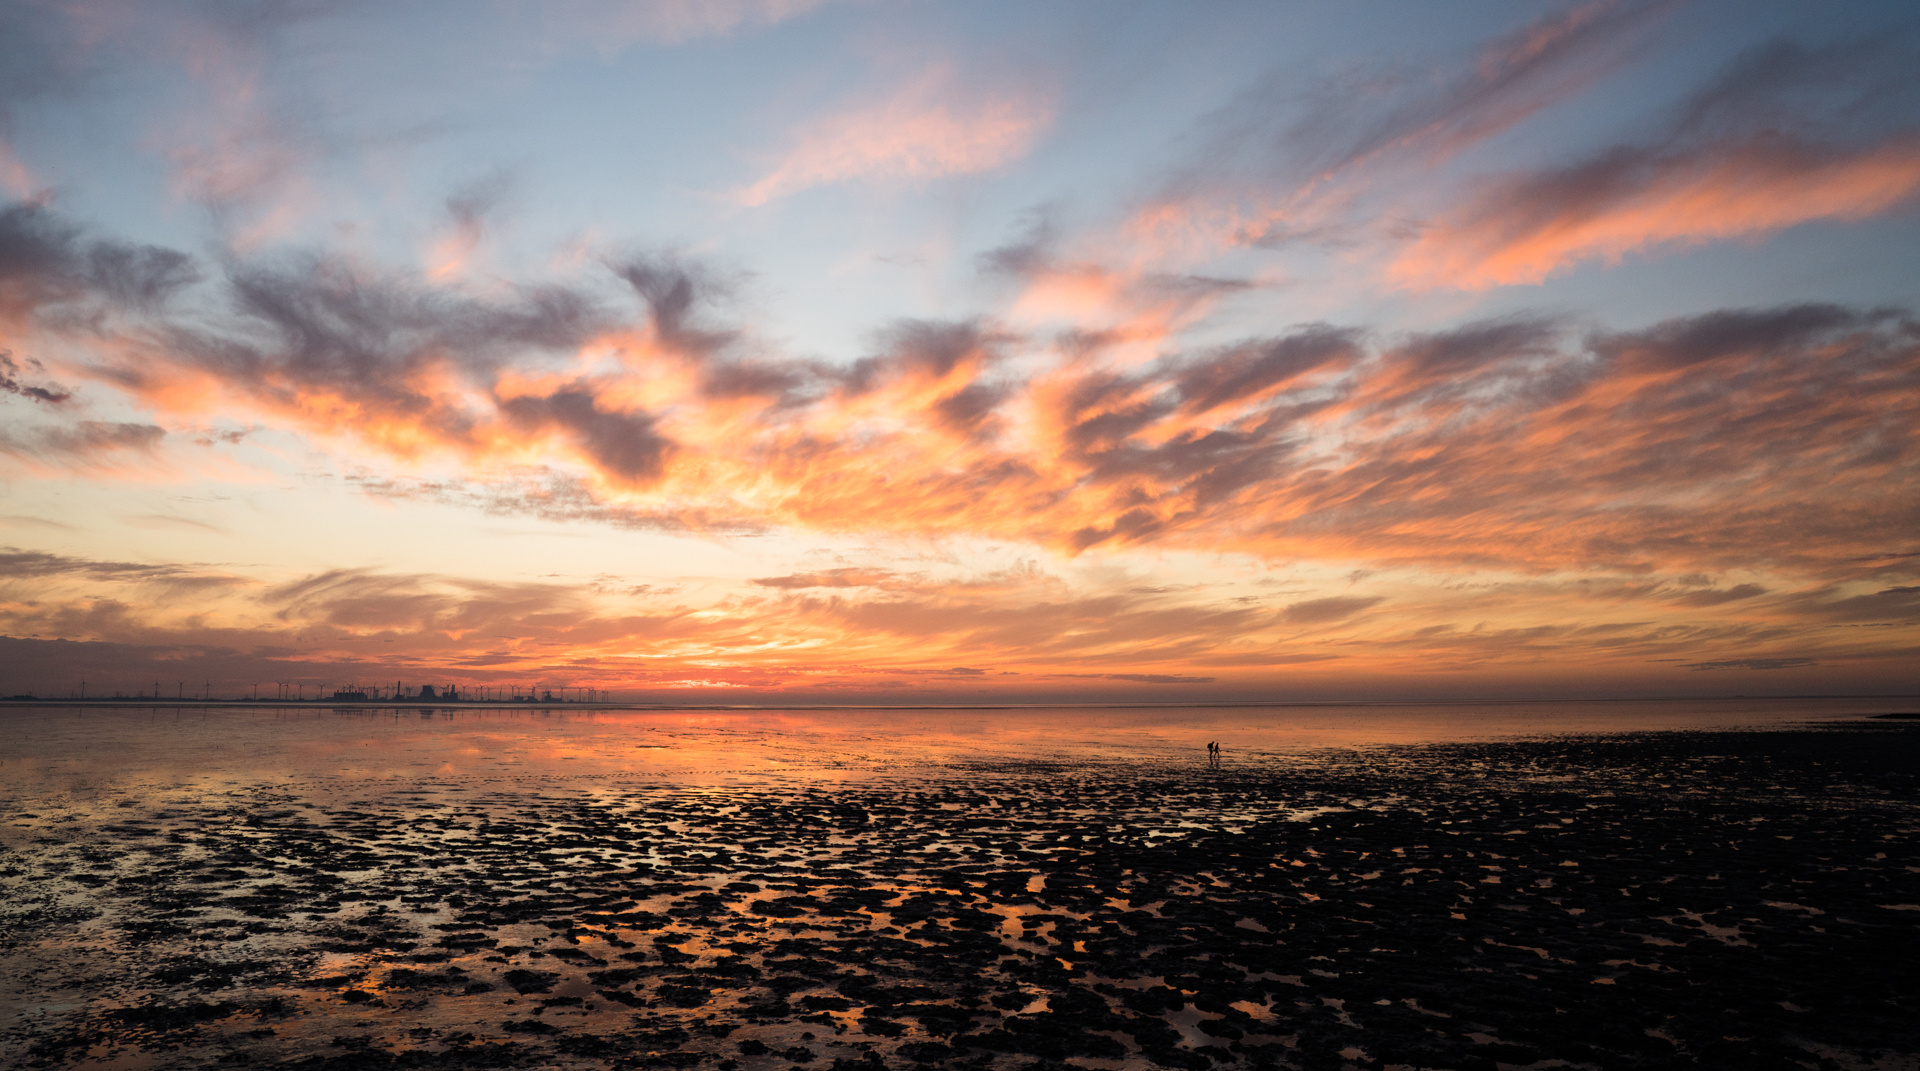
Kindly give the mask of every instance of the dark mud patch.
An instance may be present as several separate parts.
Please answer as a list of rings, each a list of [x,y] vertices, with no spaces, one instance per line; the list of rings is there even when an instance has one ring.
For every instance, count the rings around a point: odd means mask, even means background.
[[[10,1067],[567,1068],[713,1067],[717,1071],[1117,1068],[1871,1067],[1920,1063],[1920,858],[1920,727],[1884,723],[1804,732],[1676,734],[1310,753],[1218,769],[996,762],[853,786],[704,788],[606,783],[382,785],[348,805],[323,805],[281,788],[240,789],[220,800],[60,814],[39,800],[8,829],[0,862],[0,1064]]]

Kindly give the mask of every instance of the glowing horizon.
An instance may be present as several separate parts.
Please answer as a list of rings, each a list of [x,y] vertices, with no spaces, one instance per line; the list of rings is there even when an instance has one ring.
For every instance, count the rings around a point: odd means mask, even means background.
[[[1911,691],[1920,689],[1920,215],[1920,20],[1896,3],[1815,14],[1792,6],[1601,2],[1537,9],[1137,8],[737,1],[579,3],[251,12],[199,4],[0,4],[0,353],[0,690],[45,695],[182,680],[236,696],[262,680],[591,687],[633,700],[708,702],[1208,701]]]

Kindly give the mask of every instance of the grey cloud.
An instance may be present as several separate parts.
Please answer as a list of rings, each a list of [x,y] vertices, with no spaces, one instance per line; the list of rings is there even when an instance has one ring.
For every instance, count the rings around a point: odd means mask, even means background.
[[[0,350],[0,391],[51,405],[58,405],[71,399],[71,393],[55,385],[41,385],[23,381],[22,377],[27,374],[44,372],[43,366],[35,359],[27,358],[25,370],[15,362],[10,351]]]
[[[478,242],[484,234],[488,217],[501,207],[512,192],[514,181],[512,173],[506,170],[498,170],[447,198],[446,209],[455,229],[456,238],[465,246],[469,248]]]
[[[972,321],[947,322],[910,320],[898,322],[880,333],[881,353],[858,360],[837,378],[844,390],[858,395],[904,377],[939,379],[949,375],[964,362],[978,359],[984,373],[999,362],[1006,338]],[[977,377],[931,402],[929,417],[943,427],[962,436],[979,437],[990,434],[997,426],[994,416],[997,407],[1012,394],[1011,385],[989,382]]]
[[[47,309],[93,299],[105,307],[143,311],[153,309],[172,294],[200,279],[193,258],[171,249],[87,238],[82,228],[38,203],[16,203],[0,208],[0,316],[26,317]],[[85,317],[84,310],[70,308],[62,311],[69,317]]]
[[[0,210],[0,315],[23,316],[42,306],[69,300],[83,291],[80,257],[81,238],[79,228],[59,218],[37,204],[14,204]]]
[[[1360,356],[1355,330],[1315,325],[1289,337],[1247,342],[1190,362],[1177,374],[1176,387],[1185,410],[1200,413],[1284,384],[1314,370],[1350,364]]]
[[[1755,584],[1740,584],[1728,589],[1714,589],[1692,592],[1676,597],[1673,601],[1682,605],[1704,608],[1752,598],[1767,593],[1768,589]]]
[[[1794,657],[1766,657],[1762,658],[1728,659],[1688,663],[1683,663],[1680,668],[1698,671],[1729,669],[1739,669],[1761,671],[1815,666],[1819,664],[1815,659]]]
[[[1458,74],[1353,69],[1326,80],[1304,99],[1294,95],[1295,70],[1283,71],[1208,118],[1197,160],[1172,181],[1169,195],[1178,199],[1187,190],[1218,185],[1223,174],[1270,189],[1276,180],[1288,187],[1283,193],[1301,197],[1361,164],[1389,161],[1396,167],[1424,172],[1462,149],[1495,135],[1596,83],[1634,58],[1633,46],[1673,4],[1659,0],[1562,8],[1487,43],[1473,62],[1455,64]],[[1323,225],[1303,228],[1290,219],[1243,236],[1251,244],[1271,245],[1294,240],[1336,241],[1341,228]]]
[[[0,551],[0,581],[13,580],[45,582],[59,577],[106,583],[145,585],[150,593],[155,589],[181,595],[203,595],[215,589],[243,587],[250,583],[244,578],[198,566],[107,561],[3,547]]]
[[[724,399],[761,397],[770,399],[783,408],[807,403],[818,399],[825,389],[824,384],[830,377],[818,366],[802,362],[787,363],[767,361],[713,361],[703,369],[702,390],[708,397]]]
[[[567,350],[579,345],[608,322],[592,300],[577,292],[556,287],[523,289],[506,302],[490,304],[420,287],[402,277],[369,273],[332,258],[309,255],[286,258],[274,263],[235,265],[227,276],[237,314],[272,343],[239,346],[220,370],[245,373],[251,367],[274,366],[300,377],[344,385],[366,380],[389,387],[393,375],[448,356],[484,368],[532,351]]]
[[[1445,331],[1417,334],[1387,354],[1387,360],[1421,381],[1457,377],[1477,371],[1488,365],[1518,357],[1538,357],[1554,352],[1561,328],[1554,321],[1525,316],[1497,320],[1476,322]]]
[[[708,358],[737,338],[737,332],[721,330],[702,330],[693,325],[695,313],[725,292],[709,272],[668,257],[637,257],[609,265],[646,302],[655,332],[664,344],[690,357]]]
[[[1210,683],[1218,679],[1210,676],[1198,676],[1174,674],[1120,673],[1105,673],[1103,674],[1061,674],[1057,676],[1075,679],[1101,679],[1153,684],[1199,684]]]
[[[1463,233],[1476,235],[1491,248],[1565,230],[1619,210],[1631,211],[1639,198],[1671,177],[1732,172],[1763,176],[1818,176],[1874,150],[1913,146],[1920,133],[1914,117],[1920,98],[1920,37],[1913,20],[1870,38],[1811,45],[1782,39],[1748,50],[1687,98],[1645,136],[1618,141],[1569,164],[1520,173],[1486,185],[1454,221]]]
[[[1915,96],[1920,85],[1920,38],[1910,23],[1869,37],[1817,43],[1778,38],[1746,49],[1680,105],[1672,123],[1672,138],[1705,140],[1746,137],[1765,131],[1819,132],[1821,136],[1877,132],[1910,124]]]
[[[278,605],[280,619],[350,629],[375,629],[418,633],[481,632],[500,630],[513,635],[548,631],[581,621],[585,603],[573,588],[529,583],[496,583],[419,574],[390,574],[358,569],[337,569],[318,573],[267,591],[262,597],[269,605]]]
[[[1817,341],[1847,332],[1868,330],[1897,317],[1890,311],[1855,310],[1828,304],[1803,304],[1766,309],[1720,310],[1702,315],[1669,320],[1644,331],[1595,335],[1589,345],[1598,353],[1622,365],[1638,369],[1665,370],[1689,367],[1724,358],[1763,358],[1789,356]]]
[[[1337,596],[1299,602],[1289,605],[1280,616],[1284,622],[1296,624],[1316,624],[1340,621],[1377,605],[1386,600],[1376,597],[1343,597]]]
[[[556,426],[570,431],[599,468],[630,484],[656,481],[674,444],[656,430],[651,416],[599,409],[594,394],[588,388],[578,386],[555,391],[547,396],[522,396],[499,401],[500,410],[511,422],[528,431]]]
[[[856,361],[845,376],[848,388],[857,392],[865,391],[906,372],[933,378],[946,376],[961,362],[977,356],[990,363],[998,357],[998,345],[1004,340],[975,321],[954,322],[903,320],[880,332],[882,353]]]
[[[157,447],[166,434],[165,430],[153,425],[125,422],[82,421],[74,424],[36,427],[17,432],[0,429],[0,452],[49,460],[68,460],[87,461],[124,451],[150,451]]]
[[[1786,612],[1812,618],[1841,622],[1920,621],[1920,586],[1902,585],[1889,587],[1870,593],[1833,599],[1829,591],[1804,594],[1786,601],[1783,608]]]
[[[898,575],[890,570],[852,567],[842,567],[818,572],[793,574],[776,577],[757,578],[751,581],[757,586],[784,589],[873,587],[886,588],[898,586]]]
[[[189,572],[177,566],[94,560],[49,553],[8,548],[0,551],[0,577],[18,579],[73,575],[105,580],[141,581],[177,578]]]
[[[933,409],[943,424],[959,434],[976,435],[989,426],[991,418],[997,406],[1011,396],[1012,390],[1005,386],[995,386],[976,382],[941,398],[934,403]]]
[[[504,481],[485,483],[457,480],[416,480],[350,475],[346,481],[370,496],[387,499],[431,501],[499,516],[534,517],[550,521],[602,525],[617,529],[660,531],[697,531],[710,534],[757,535],[769,530],[763,521],[716,508],[686,507],[653,510],[604,502],[579,478],[546,470]]]
[[[191,256],[171,249],[144,245],[97,242],[87,252],[87,277],[94,287],[120,306],[145,311],[155,309],[177,292],[202,280],[201,270]]]
[[[165,362],[196,368],[273,402],[290,402],[305,389],[321,389],[354,403],[365,416],[406,420],[457,444],[470,437],[476,417],[464,409],[419,392],[419,373],[443,367],[486,385],[495,369],[571,352],[610,322],[596,301],[581,292],[557,287],[523,288],[497,300],[480,300],[422,286],[407,278],[360,269],[337,259],[308,254],[228,265],[226,281],[231,309],[204,316],[198,325],[175,319],[157,324],[140,342],[143,360],[125,359],[97,370],[101,376],[136,390],[166,380]],[[644,458],[622,448],[618,437],[563,402],[553,418],[574,421],[611,463],[624,471],[644,471]]]
[[[982,254],[979,259],[982,268],[990,272],[1021,277],[1032,275],[1052,265],[1055,246],[1060,236],[1060,228],[1057,222],[1058,205],[1037,206],[1031,213],[1025,233],[1015,241]]]

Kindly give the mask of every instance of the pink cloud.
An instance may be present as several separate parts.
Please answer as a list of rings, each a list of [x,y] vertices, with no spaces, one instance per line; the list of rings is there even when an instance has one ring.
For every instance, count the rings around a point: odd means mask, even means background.
[[[938,67],[916,81],[887,94],[884,100],[862,103],[812,121],[797,131],[790,149],[762,178],[733,194],[743,204],[755,207],[811,187],[863,180],[921,182],[944,176],[992,170],[1023,156],[1052,121],[1052,104],[1034,95],[976,91],[956,86],[951,70]]]
[[[1461,212],[1434,225],[1393,261],[1388,276],[1402,285],[1420,288],[1447,286],[1469,289],[1537,283],[1583,262],[1617,263],[1628,254],[1656,248],[1762,235],[1815,220],[1860,220],[1889,210],[1920,192],[1920,139],[1905,137],[1857,152],[1822,151],[1774,137],[1665,155],[1621,150],[1581,167],[1506,183]]]

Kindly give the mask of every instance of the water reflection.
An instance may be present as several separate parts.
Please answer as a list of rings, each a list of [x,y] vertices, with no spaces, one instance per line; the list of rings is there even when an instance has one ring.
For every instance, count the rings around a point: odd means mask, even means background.
[[[1237,708],[1048,708],[989,710],[864,709],[623,711],[532,708],[377,706],[0,707],[1,760],[15,789],[56,781],[65,790],[108,791],[112,785],[187,782],[210,785],[232,778],[412,777],[424,770],[464,776],[517,775],[670,777],[682,781],[727,783],[771,775],[848,780],[905,769],[997,760],[1207,763],[1206,742],[1218,740],[1240,761],[1267,763],[1316,748],[1515,738],[1548,734],[1749,727],[1848,718],[1889,708],[1884,700],[1749,700],[1671,702]]]

